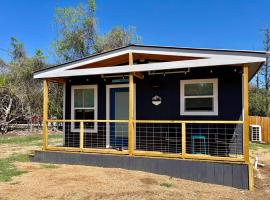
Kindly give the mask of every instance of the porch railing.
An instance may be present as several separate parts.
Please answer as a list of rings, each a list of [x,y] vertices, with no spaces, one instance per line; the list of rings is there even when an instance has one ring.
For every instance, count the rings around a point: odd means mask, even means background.
[[[129,120],[47,120],[45,130],[47,130],[44,136],[43,148],[46,150],[67,151],[72,151],[114,154],[130,154],[131,149],[127,147],[133,142],[132,156],[148,156],[189,159],[201,159],[244,162],[243,127],[243,121],[198,121],[142,120],[133,120],[134,134],[133,138],[128,137]]]

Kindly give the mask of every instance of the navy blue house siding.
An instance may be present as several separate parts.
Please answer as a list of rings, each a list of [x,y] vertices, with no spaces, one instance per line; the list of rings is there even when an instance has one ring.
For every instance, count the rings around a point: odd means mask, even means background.
[[[242,120],[242,75],[241,68],[229,67],[217,67],[213,69],[209,68],[201,68],[191,69],[189,73],[185,74],[155,75],[148,75],[148,73],[144,73],[145,77],[143,80],[135,78],[136,88],[136,119],[139,120]],[[218,107],[219,112],[218,116],[180,116],[180,80],[191,79],[208,79],[210,78],[218,78]],[[66,102],[65,119],[71,119],[71,85],[85,85],[98,84],[98,119],[106,119],[106,85],[112,84],[112,79],[104,79],[99,76],[83,76],[77,77],[68,78],[66,84]],[[93,140],[94,141],[91,147],[106,147],[106,129],[103,127],[107,124],[101,124],[97,133],[85,134],[86,141]],[[237,145],[237,153],[242,153],[242,125],[231,125],[229,134],[232,140],[238,141],[239,145]],[[79,146],[79,134],[69,132],[69,134],[66,138],[65,145],[70,146]],[[200,133],[205,128],[203,124],[187,124],[187,145],[188,143],[188,135],[196,134],[195,130],[200,130]],[[162,99],[162,103],[158,106],[152,105],[152,97],[156,95],[160,96]],[[223,140],[226,134],[218,134],[218,136],[212,133],[216,140]],[[226,153],[236,148],[233,144],[231,147],[226,147]],[[225,125],[213,125],[212,130],[221,128]],[[178,138],[177,144],[181,144],[181,131],[174,134],[180,134]],[[160,135],[155,135],[155,137],[164,140],[165,135],[161,133]],[[175,150],[177,153],[181,152],[181,145]],[[164,148],[169,149],[174,145],[169,144]],[[155,150],[155,147],[144,144],[150,148]],[[211,154],[211,149],[206,150]],[[88,143],[86,142],[86,147],[89,147]],[[212,152],[216,152],[215,148]]]
[[[191,69],[190,73],[186,74],[176,74],[163,76],[161,75],[150,76],[145,72],[145,78],[142,80],[135,78],[136,88],[136,118],[139,120],[180,120],[178,119],[187,120],[238,120],[242,118],[242,76],[240,68],[228,67],[216,67],[211,74],[211,68],[201,68]],[[218,116],[180,116],[180,80],[189,79],[207,79],[209,78],[218,78],[218,96],[219,112]],[[106,119],[106,85],[111,84],[111,79],[102,80],[101,76],[82,76],[80,77],[72,77],[67,80],[66,89],[66,108],[65,112],[66,114],[65,118],[70,120],[71,110],[71,86],[74,85],[98,84],[98,119]],[[161,105],[155,107],[152,103],[152,97],[156,95],[160,96],[162,99]]]

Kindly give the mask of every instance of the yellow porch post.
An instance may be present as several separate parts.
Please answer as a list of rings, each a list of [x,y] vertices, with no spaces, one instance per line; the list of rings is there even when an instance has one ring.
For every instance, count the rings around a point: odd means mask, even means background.
[[[248,102],[249,85],[248,74],[248,65],[246,64],[244,64],[243,69],[243,96],[244,102],[243,100],[244,112],[244,116],[243,132],[243,136],[244,158],[245,162],[248,166],[249,182],[249,189],[250,191],[254,191],[254,185],[253,168],[252,164],[249,161],[249,123]]]
[[[249,116],[248,111],[248,75],[248,66],[246,63],[243,68],[243,98],[244,114],[243,118],[244,122],[243,127],[243,147],[244,159],[246,163],[249,163],[249,127],[248,120]]]
[[[80,151],[82,152],[84,148],[84,122],[82,121],[80,121]]]
[[[128,145],[129,155],[131,156],[133,155],[134,147],[134,80],[133,73],[130,73],[129,76],[129,114],[128,131]],[[129,65],[133,65],[133,56],[131,52],[129,54]]]
[[[186,123],[184,122],[182,122],[182,158],[185,159],[186,157]]]
[[[47,125],[48,115],[48,80],[45,79],[43,82],[43,150],[46,150],[48,145],[48,129]]]

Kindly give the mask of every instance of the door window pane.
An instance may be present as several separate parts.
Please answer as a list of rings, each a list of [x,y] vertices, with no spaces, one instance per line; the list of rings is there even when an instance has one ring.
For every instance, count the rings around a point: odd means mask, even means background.
[[[116,92],[115,95],[115,119],[118,120],[127,120],[128,118],[129,104],[129,93],[127,92]],[[128,137],[128,127],[126,123],[115,123],[115,136],[118,137]]]

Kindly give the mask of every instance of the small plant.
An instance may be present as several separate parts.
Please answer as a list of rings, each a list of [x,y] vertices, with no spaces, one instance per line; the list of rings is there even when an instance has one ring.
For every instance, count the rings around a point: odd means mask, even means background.
[[[169,188],[173,186],[173,184],[172,183],[162,182],[160,185],[160,186]]]

